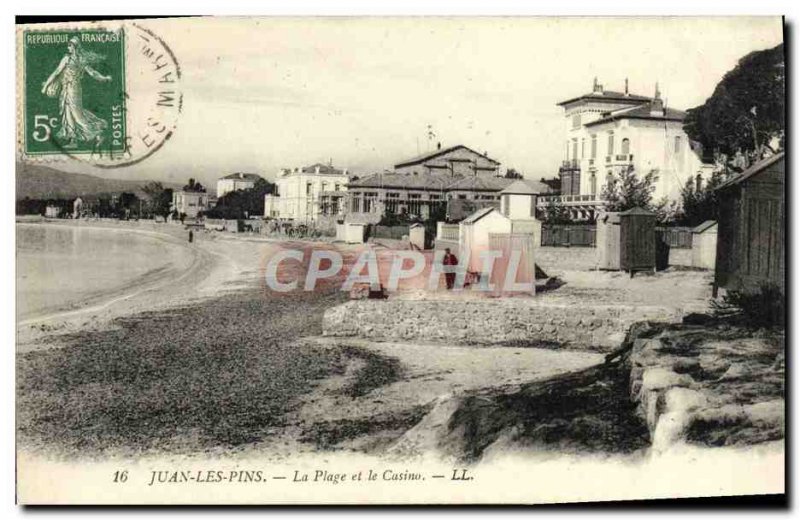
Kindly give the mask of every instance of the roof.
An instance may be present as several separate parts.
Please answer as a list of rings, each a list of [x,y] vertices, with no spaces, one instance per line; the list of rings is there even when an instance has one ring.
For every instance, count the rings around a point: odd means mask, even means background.
[[[262,177],[256,174],[250,173],[243,173],[237,172],[220,178],[220,180],[234,179],[241,180],[253,181],[254,182],[262,178]]]
[[[640,207],[635,207],[628,210],[619,213],[620,216],[627,215],[641,215],[654,216],[656,214],[644,208]]]
[[[448,185],[452,183],[453,177],[449,174],[441,174],[437,173],[413,175],[414,174],[398,174],[394,173],[384,174],[380,173],[371,175],[352,181],[348,184],[348,188],[366,187],[383,188],[417,189],[438,190],[444,190]]]
[[[319,169],[319,174],[330,175],[344,175],[346,174],[345,170],[339,169],[332,166],[321,163],[316,163],[309,166],[306,166],[299,168],[301,173],[317,173],[317,169]],[[294,168],[282,168],[280,172],[281,176],[287,176],[298,173]]]
[[[599,119],[585,124],[586,127],[593,126],[617,120],[626,119],[636,119],[659,120],[683,122],[687,114],[683,111],[669,108],[665,108],[663,115],[651,115],[652,103],[648,103],[634,107],[622,109],[612,112],[605,116]]]
[[[460,149],[465,149],[495,164],[499,165],[499,162],[464,145],[457,145],[447,148],[441,149],[414,157],[394,165],[395,168],[410,166],[423,163],[427,161],[454,151]]]
[[[490,176],[484,176],[474,175],[460,178],[454,182],[450,183],[447,187],[448,190],[488,191],[496,192],[502,190],[514,182],[513,180],[504,177]]]
[[[604,91],[600,92],[594,92],[586,94],[557,103],[558,106],[563,106],[583,99],[609,101],[629,101],[633,102],[642,101],[651,101],[652,98],[645,96],[633,94],[626,94],[622,92],[610,91]]]
[[[462,222],[468,224],[474,223],[481,219],[492,212],[497,210],[493,207],[488,207],[477,210],[473,213],[464,219]]]
[[[491,207],[499,209],[499,201],[493,200],[455,199],[450,199],[447,201],[446,212],[447,221],[460,221],[479,209]]]
[[[712,227],[716,226],[717,225],[717,221],[713,220],[707,220],[694,228],[692,231],[694,233],[701,233],[706,231]]]
[[[783,160],[785,156],[785,152],[781,152],[770,157],[764,159],[750,166],[751,167],[725,181],[716,188],[717,190],[738,184],[759,173],[778,161]]]
[[[513,182],[500,192],[502,194],[513,194],[536,195],[550,192],[551,188],[545,184],[538,181],[520,179]]]
[[[344,174],[344,171],[336,168],[331,165],[327,165],[322,163],[317,163],[301,168],[302,172],[307,173],[315,173],[318,167],[319,169],[319,173],[322,174],[340,175]]]

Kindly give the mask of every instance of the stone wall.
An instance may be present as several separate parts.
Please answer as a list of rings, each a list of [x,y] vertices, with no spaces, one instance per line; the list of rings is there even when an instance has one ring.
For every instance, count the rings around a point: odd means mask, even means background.
[[[591,350],[610,351],[619,346],[630,326],[636,322],[646,320],[672,322],[681,321],[680,313],[665,307],[613,305],[567,305],[522,298],[499,298],[466,300],[366,300],[352,301],[330,309],[324,314],[323,333],[329,336],[351,336],[390,341],[396,340],[484,345],[527,342],[533,345]]]

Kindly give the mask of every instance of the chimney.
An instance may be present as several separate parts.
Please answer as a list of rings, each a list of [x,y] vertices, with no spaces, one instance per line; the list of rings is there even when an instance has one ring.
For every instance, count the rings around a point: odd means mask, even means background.
[[[625,96],[629,96],[629,89],[628,78],[625,78],[625,85],[624,92]]]
[[[654,98],[651,104],[650,115],[654,117],[662,117],[665,115],[665,111],[664,104],[661,98],[661,95],[658,84],[657,82],[655,88],[655,93]]]
[[[598,94],[603,94],[603,87],[602,85],[598,83],[598,81],[597,77],[594,78],[593,87],[593,93]]]

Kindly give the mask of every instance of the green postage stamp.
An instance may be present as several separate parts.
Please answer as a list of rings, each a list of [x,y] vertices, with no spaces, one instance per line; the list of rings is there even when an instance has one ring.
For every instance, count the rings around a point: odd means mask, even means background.
[[[125,32],[121,29],[117,31],[97,30],[55,31],[25,31],[23,38],[25,103],[24,108],[24,151],[29,155],[74,154],[123,153],[126,146],[125,92]]]
[[[102,168],[119,168],[141,162],[162,148],[174,133],[183,105],[180,64],[170,46],[151,29],[129,20],[90,23],[31,25],[18,28],[17,64],[18,106],[17,141],[18,155],[24,160],[44,162],[63,161],[78,161]]]

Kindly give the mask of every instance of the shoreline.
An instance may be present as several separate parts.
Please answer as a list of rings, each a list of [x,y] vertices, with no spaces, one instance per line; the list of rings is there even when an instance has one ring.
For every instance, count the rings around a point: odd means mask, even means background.
[[[121,233],[132,233],[180,247],[189,255],[188,265],[177,265],[169,263],[128,281],[119,286],[89,294],[74,301],[36,312],[16,321],[17,352],[46,347],[39,340],[48,339],[64,333],[75,333],[107,327],[114,319],[133,315],[144,310],[163,310],[187,304],[194,299],[212,297],[224,293],[228,285],[240,282],[235,271],[230,266],[231,259],[205,245],[206,240],[196,240],[190,245],[182,236],[186,233],[182,226],[141,221],[135,224],[119,221],[60,221],[45,220],[32,222],[18,220],[15,225],[28,227],[37,226],[78,228]],[[203,285],[203,295],[197,295],[197,285]]]

